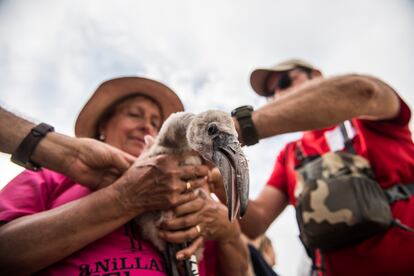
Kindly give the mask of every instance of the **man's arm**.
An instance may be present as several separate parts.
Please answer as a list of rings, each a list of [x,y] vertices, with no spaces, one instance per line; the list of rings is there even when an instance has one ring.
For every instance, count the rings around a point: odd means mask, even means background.
[[[265,186],[259,196],[256,200],[250,200],[248,206],[247,210],[243,218],[239,219],[239,222],[243,232],[245,234],[251,239],[254,239],[265,232],[272,223],[282,212],[288,204],[286,195],[278,189],[269,186]]]
[[[59,133],[49,132],[40,142],[36,147],[30,159],[40,165],[64,174],[71,178],[75,181],[85,185],[92,189],[97,189],[105,186],[115,181],[122,173],[128,169],[135,159],[130,155],[108,145],[93,139],[85,138],[73,138]],[[0,107],[0,151],[11,154],[15,152],[20,143],[35,125],[5,110]]]
[[[329,126],[335,125],[346,120],[354,118],[361,118],[373,120],[379,120],[392,118],[398,114],[400,107],[399,100],[393,89],[381,81],[372,77],[357,75],[347,75],[324,79],[316,79],[303,85],[252,113],[252,118],[258,132],[259,138],[265,138],[285,133],[323,128]]]
[[[280,214],[288,204],[287,198],[283,192],[273,187],[265,186],[257,199],[253,200],[249,200],[248,207],[243,217],[239,221],[243,233],[247,235],[250,239],[254,239],[265,232],[271,224]],[[226,202],[223,180],[218,169],[214,168],[209,175],[209,183],[212,191],[217,195],[221,202]]]
[[[35,125],[34,124],[23,119],[7,111],[0,107],[0,129],[1,127],[0,136],[0,151],[11,154],[11,153],[15,152],[18,146],[23,139],[30,131]]]
[[[69,177],[73,180],[92,189],[99,189],[112,183],[118,178],[132,165],[136,158],[118,149],[107,144],[91,138],[74,138],[58,133],[52,132],[42,139],[36,148],[32,156],[33,161],[45,167],[63,174]]]
[[[219,256],[218,261],[218,275],[250,275],[250,259],[247,244],[242,238],[241,230],[236,220],[232,223],[233,231],[234,235],[227,235],[227,238],[218,241],[218,250],[217,255]],[[225,208],[226,213],[228,208]]]

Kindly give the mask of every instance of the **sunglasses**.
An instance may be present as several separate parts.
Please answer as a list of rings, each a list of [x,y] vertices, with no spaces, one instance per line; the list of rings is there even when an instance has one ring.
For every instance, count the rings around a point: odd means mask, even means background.
[[[279,78],[275,85],[270,89],[267,90],[266,96],[269,97],[273,96],[276,89],[279,90],[283,90],[289,88],[292,84],[292,79],[289,73],[290,73],[291,69],[290,71],[281,72],[279,75]],[[272,77],[271,76],[271,74],[269,74],[268,78]]]

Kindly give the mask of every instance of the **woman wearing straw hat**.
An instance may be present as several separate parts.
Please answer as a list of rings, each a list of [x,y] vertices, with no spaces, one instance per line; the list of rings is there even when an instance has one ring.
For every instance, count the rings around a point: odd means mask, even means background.
[[[0,227],[0,270],[7,274],[29,275],[37,272],[42,275],[165,275],[165,265],[160,253],[149,243],[132,235],[129,221],[144,212],[163,209],[177,208],[182,205],[191,210],[191,214],[185,211],[183,215],[202,215],[202,205],[197,194],[188,191],[188,186],[183,179],[191,179],[191,190],[206,185],[206,176],[209,169],[205,166],[178,166],[182,157],[169,155],[149,158],[139,158],[131,168],[120,178],[112,184],[94,191],[73,181],[62,175],[45,169],[38,172],[25,171],[8,184],[0,193],[0,220],[5,224]],[[98,139],[118,148],[134,156],[139,156],[145,150],[147,137],[156,135],[162,123],[171,113],[183,110],[183,106],[177,95],[168,87],[154,80],[136,77],[124,77],[104,82],[95,92],[79,114],[75,127],[75,132],[78,137],[88,137]],[[218,267],[207,262],[225,263],[224,260],[244,262],[244,254],[228,254],[234,251],[239,252],[243,245],[239,237],[240,231],[238,227],[216,224],[228,222],[215,218],[211,224],[212,229],[224,228],[229,230],[214,236],[215,231],[204,231],[211,234],[207,238],[231,241],[224,246],[212,246],[217,254],[223,253],[223,260],[208,259],[213,256],[206,251],[204,265],[201,261],[200,273],[214,275],[208,271]],[[194,244],[176,254],[179,259],[188,258],[196,248]],[[213,213],[217,216],[221,215],[226,216],[226,211]]]

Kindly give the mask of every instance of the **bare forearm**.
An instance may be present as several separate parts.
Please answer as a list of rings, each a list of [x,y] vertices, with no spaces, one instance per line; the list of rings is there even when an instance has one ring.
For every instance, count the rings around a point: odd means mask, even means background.
[[[243,218],[239,220],[239,222],[243,232],[252,239],[253,239],[264,233],[271,224],[284,210],[288,203],[287,196],[280,190],[276,188],[268,186],[266,185],[256,200],[250,200],[246,213]]]
[[[357,117],[363,117],[374,120],[390,118],[396,115],[399,109],[399,102],[397,96],[393,93],[391,88],[379,81],[369,77],[353,75],[325,79],[321,79],[312,81],[307,84],[254,112],[252,117],[257,129],[260,138],[264,138],[276,135],[290,132],[317,129],[337,124],[345,120]]]
[[[43,268],[52,264],[111,232],[131,219],[135,214],[129,214],[120,206],[115,192],[102,189],[84,198],[74,201],[51,210],[17,219],[6,224],[0,227],[0,265],[1,271],[8,275],[26,275],[31,274]]]
[[[34,127],[34,124],[19,117],[7,111],[0,107],[0,129],[1,127],[0,136],[0,151],[11,154],[15,151],[20,143],[30,130],[30,129]]]
[[[33,152],[31,159],[40,165],[56,171],[62,172],[62,167],[66,160],[71,157],[76,153],[72,148],[71,138],[62,134],[54,133],[48,133],[46,137],[42,139]],[[21,142],[35,125],[34,124],[19,117],[7,111],[0,107],[0,126],[2,130],[0,132],[0,151],[11,154],[14,153]]]
[[[219,275],[249,275],[247,271],[248,271],[249,263],[250,260],[247,245],[241,238],[240,230],[236,230],[238,234],[227,240],[219,242],[218,263]]]
[[[73,163],[77,157],[77,151],[76,151],[74,138],[61,134],[55,132],[47,133],[47,136],[40,141],[32,155],[31,160],[42,166],[47,168],[61,173],[65,173],[65,169]]]
[[[73,180],[94,190],[108,185],[112,183],[126,171],[135,160],[134,157],[120,150],[98,141],[90,138],[75,138],[54,132],[49,132],[38,143],[29,157],[31,161],[41,166],[61,173],[69,177]],[[14,153],[21,142],[30,132],[34,125],[0,108],[0,127],[3,129],[0,132],[0,150],[7,153]]]
[[[255,202],[251,200],[249,203],[247,210],[243,218],[239,220],[239,223],[243,233],[247,235],[250,239],[254,239],[265,232],[271,223],[266,221],[264,214],[262,214],[261,209],[257,206]]]

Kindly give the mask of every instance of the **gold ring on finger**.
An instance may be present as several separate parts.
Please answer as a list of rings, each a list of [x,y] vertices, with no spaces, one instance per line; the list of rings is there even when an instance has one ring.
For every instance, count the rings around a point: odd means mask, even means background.
[[[186,191],[190,190],[191,188],[191,183],[192,182],[188,181],[186,183]]]

